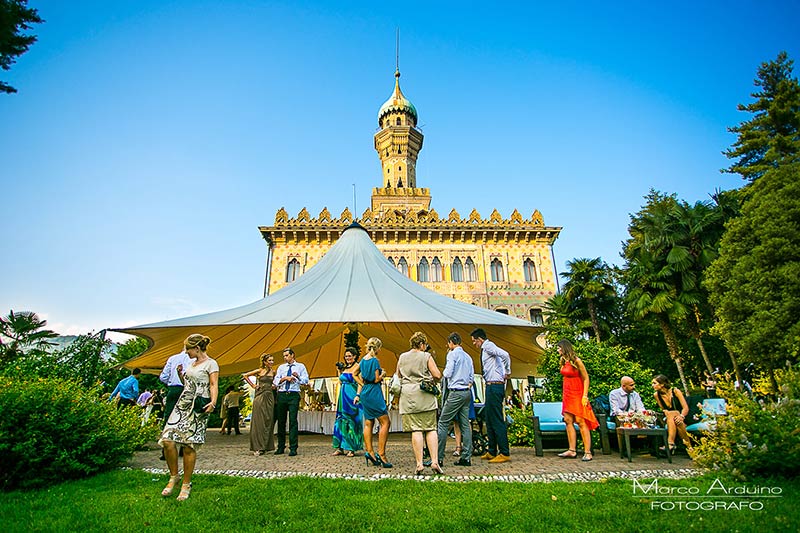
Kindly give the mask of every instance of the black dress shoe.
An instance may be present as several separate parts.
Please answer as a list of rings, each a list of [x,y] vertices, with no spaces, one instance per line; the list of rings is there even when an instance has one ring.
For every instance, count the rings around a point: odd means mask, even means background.
[[[284,450],[283,449],[279,449],[274,452],[274,455],[280,455],[284,454]]]
[[[455,467],[456,466],[471,466],[471,461],[467,459],[458,459],[460,460],[454,462]]]
[[[290,456],[297,456],[297,451],[293,450],[292,450],[287,454]]]

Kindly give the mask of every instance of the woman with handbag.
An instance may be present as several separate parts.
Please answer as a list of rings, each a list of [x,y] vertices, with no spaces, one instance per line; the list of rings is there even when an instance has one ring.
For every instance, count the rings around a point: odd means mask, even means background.
[[[377,355],[381,348],[383,342],[375,336],[368,340],[366,347],[367,351],[359,364],[359,373],[362,381],[354,398],[354,404],[362,404],[364,424],[363,428],[364,444],[366,463],[385,468],[392,468],[393,464],[386,460],[386,446],[391,423],[382,388],[382,383],[386,373],[381,367]],[[378,453],[374,454],[372,441],[373,431],[373,425],[376,418],[380,425],[378,445]]]
[[[196,460],[196,452],[204,442],[209,415],[215,408],[217,402],[219,367],[216,361],[208,356],[206,350],[212,339],[200,334],[192,334],[184,341],[184,350],[192,361],[185,373],[178,371],[184,381],[184,389],[168,419],[158,443],[163,447],[170,474],[169,482],[161,494],[166,497],[172,494],[180,478],[178,464],[178,453],[177,444],[183,447],[183,466],[184,476],[178,500],[183,501],[189,497],[191,490],[191,480]]]
[[[415,475],[422,475],[424,469],[423,460],[423,448],[426,443],[431,455],[431,467],[436,474],[443,474],[438,454],[437,419],[437,396],[439,392],[435,382],[441,379],[442,375],[430,353],[426,352],[427,338],[423,332],[415,332],[409,341],[411,350],[400,355],[398,360],[397,371],[401,381],[400,408],[404,431],[412,433],[412,446],[416,463]]]

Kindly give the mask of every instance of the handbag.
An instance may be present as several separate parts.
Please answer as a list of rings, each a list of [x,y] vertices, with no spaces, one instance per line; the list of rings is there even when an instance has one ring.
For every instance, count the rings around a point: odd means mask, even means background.
[[[439,388],[437,386],[435,382],[431,379],[424,378],[420,383],[420,390],[427,393],[437,396],[440,394]]]
[[[396,372],[391,379],[389,390],[391,394],[396,397],[400,396],[402,388],[401,380]]]
[[[204,414],[207,406],[212,402],[210,397],[197,396],[194,398],[193,411],[199,414]]]

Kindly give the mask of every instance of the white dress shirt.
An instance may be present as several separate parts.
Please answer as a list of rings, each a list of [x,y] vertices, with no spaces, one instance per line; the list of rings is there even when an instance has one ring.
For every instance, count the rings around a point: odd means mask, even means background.
[[[621,387],[613,390],[609,393],[610,415],[614,416],[631,411],[640,412],[645,410],[643,403],[639,394],[635,390],[630,393],[630,403],[628,409],[625,408],[628,401],[626,395],[627,393]]]
[[[191,362],[191,360],[185,352],[182,352],[169,357],[159,377],[160,381],[169,386],[183,386],[183,382],[181,380],[177,370],[178,366],[182,366],[184,375]]]
[[[275,374],[273,382],[278,392],[300,392],[300,385],[305,385],[309,383],[309,376],[305,366],[301,363],[296,361],[292,363],[285,363],[279,366]],[[287,381],[281,382],[282,377],[283,378],[291,375],[295,373],[299,376],[292,381]]]
[[[483,367],[483,375],[485,382],[494,382],[505,381],[507,375],[511,375],[511,362],[509,353],[487,339],[481,344],[481,359]]]

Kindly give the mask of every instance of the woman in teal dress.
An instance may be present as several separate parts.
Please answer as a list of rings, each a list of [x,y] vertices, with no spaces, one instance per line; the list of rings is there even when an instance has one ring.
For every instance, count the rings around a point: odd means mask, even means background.
[[[377,355],[382,345],[380,339],[373,337],[367,341],[367,352],[360,364],[360,375],[363,383],[355,397],[355,401],[362,405],[364,418],[364,444],[366,463],[390,469],[393,465],[386,460],[386,445],[390,428],[390,421],[382,387],[382,383],[386,373],[380,366]],[[374,453],[372,440],[374,419],[377,419],[380,425],[378,447],[378,454]]]
[[[335,450],[333,455],[346,455],[352,458],[363,446],[363,426],[361,406],[354,402],[359,386],[363,384],[357,362],[356,349],[347,347],[344,354],[344,364],[337,362],[337,369],[339,373],[340,387],[338,398],[336,419],[333,430],[333,446]]]

